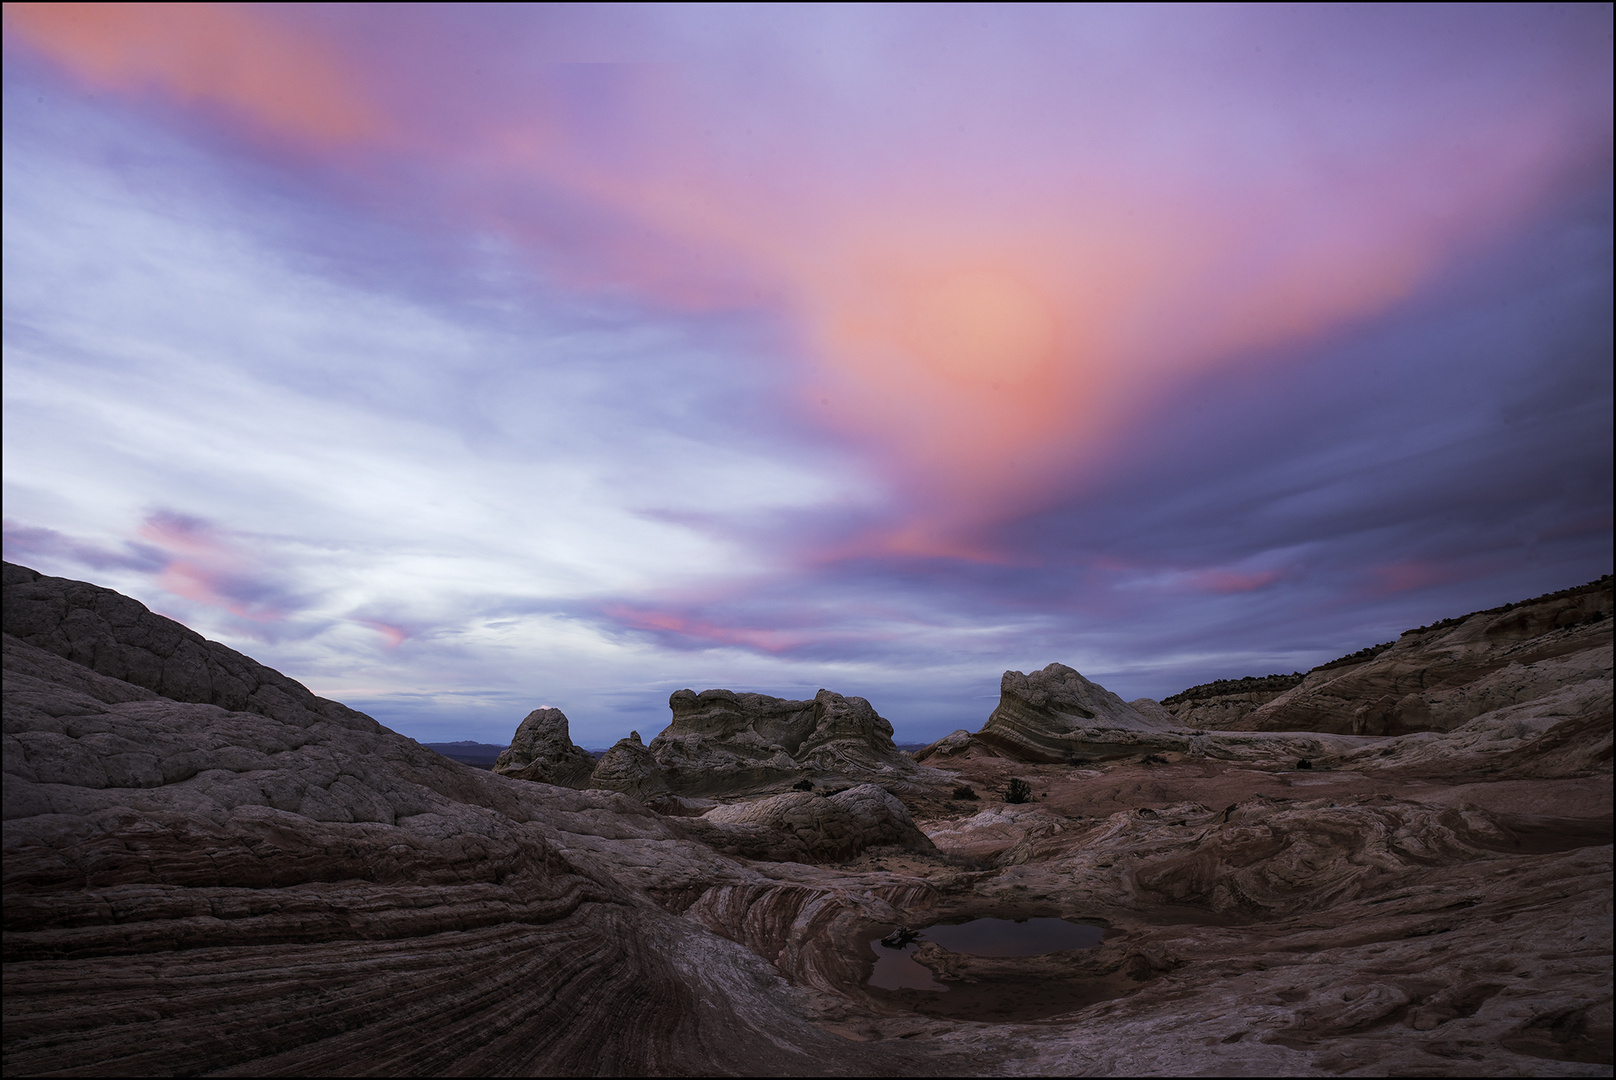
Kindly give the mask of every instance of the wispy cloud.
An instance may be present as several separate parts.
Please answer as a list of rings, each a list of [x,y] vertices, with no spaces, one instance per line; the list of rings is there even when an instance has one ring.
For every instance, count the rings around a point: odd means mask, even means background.
[[[654,727],[670,690],[703,682],[807,694],[821,684],[861,693],[917,731],[968,722],[1004,667],[1071,662],[1133,696],[1256,668],[1301,667],[1440,616],[1579,581],[1610,569],[1609,8],[729,8],[8,5],[6,19],[5,272],[7,557],[107,582],[382,715],[496,739],[539,699],[560,702],[583,731]]]

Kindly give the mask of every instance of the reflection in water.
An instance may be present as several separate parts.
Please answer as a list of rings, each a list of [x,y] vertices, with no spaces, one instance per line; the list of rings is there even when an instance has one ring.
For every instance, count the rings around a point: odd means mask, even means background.
[[[1013,957],[1038,955],[1080,948],[1090,948],[1099,944],[1105,931],[1101,926],[1068,922],[1058,918],[1031,918],[1017,921],[991,918],[979,918],[961,924],[933,926],[925,929],[921,936],[952,952],[987,957]]]
[[[911,943],[900,950],[883,946],[878,938],[869,942],[877,957],[868,984],[881,989],[892,990],[909,989],[931,991],[947,991],[947,987],[935,979],[931,971],[914,960],[911,955],[919,946]]]
[[[989,918],[980,918],[957,924],[931,926],[922,931],[920,937],[955,953],[988,957],[1013,957],[1037,955],[1097,946],[1105,934],[1101,926],[1068,922],[1058,918],[1031,918],[1017,921]],[[868,985],[887,990],[947,991],[948,987],[936,980],[932,972],[911,957],[919,945],[910,943],[901,949],[886,947],[878,937],[869,943],[877,958]]]

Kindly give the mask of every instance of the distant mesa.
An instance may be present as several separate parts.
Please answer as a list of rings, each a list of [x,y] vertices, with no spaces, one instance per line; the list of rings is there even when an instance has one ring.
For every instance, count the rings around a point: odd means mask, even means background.
[[[1396,642],[1373,646],[1301,673],[1218,681],[1182,691],[1160,702],[1145,698],[1127,702],[1059,662],[1031,674],[1008,670],[1002,678],[1000,702],[978,733],[960,729],[914,754],[915,760],[947,768],[951,759],[973,752],[1029,763],[1086,763],[1170,752],[1209,757],[1306,760],[1356,752],[1365,738],[1387,738],[1422,732],[1451,732],[1483,714],[1553,694],[1570,695],[1566,701],[1597,693],[1610,676],[1609,620],[1612,615],[1612,578],[1608,575],[1586,585],[1406,631]]]

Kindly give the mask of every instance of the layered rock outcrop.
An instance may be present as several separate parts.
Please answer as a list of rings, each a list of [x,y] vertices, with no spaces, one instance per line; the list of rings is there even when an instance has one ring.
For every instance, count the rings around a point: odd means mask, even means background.
[[[1299,686],[1248,713],[1238,726],[1253,731],[1315,731],[1357,735],[1398,735],[1422,731],[1450,731],[1489,711],[1537,699],[1569,685],[1609,678],[1612,662],[1612,589],[1609,577],[1587,586],[1404,633],[1394,645],[1363,662],[1315,668]]]
[[[1176,722],[1191,728],[1215,730],[1240,728],[1244,719],[1257,709],[1279,697],[1293,687],[1271,688],[1267,687],[1253,688],[1240,687],[1236,681],[1232,688],[1220,693],[1209,693],[1174,702],[1163,706]]]
[[[696,692],[686,689],[670,695],[671,724],[648,745],[670,791],[685,796],[733,795],[777,789],[804,780],[820,784],[874,782],[890,786],[916,780],[927,773],[894,746],[891,726],[866,700],[821,689],[812,700],[791,700],[719,689]]]
[[[1312,669],[1304,676],[1275,676],[1229,680],[1192,688],[1165,700],[1170,712],[1186,727],[1211,730],[1316,731],[1356,735],[1400,735],[1416,731],[1448,731],[1492,709],[1533,699],[1568,684],[1594,678],[1610,666],[1612,587],[1608,577],[1579,587],[1406,631],[1397,641],[1374,646]]]
[[[1165,759],[1164,755],[1262,762],[1329,760],[1358,751],[1373,738],[1316,732],[1214,732],[1185,728],[1158,702],[1145,698],[1129,703],[1065,665],[1054,663],[1031,675],[1009,670],[1001,680],[1001,700],[980,732],[957,731],[915,753],[915,761],[948,768],[958,767],[950,760],[977,752],[1028,763],[1084,765],[1123,759]]]
[[[995,751],[1020,760],[1035,762],[1067,762],[1074,758],[1102,759],[1163,750],[1184,751],[1190,749],[1189,733],[1168,720],[1145,714],[1064,664],[1054,663],[1037,672],[1006,671],[1002,678],[1000,702],[974,740]]]
[[[546,707],[532,711],[519,725],[508,748],[499,754],[492,770],[499,775],[575,788],[588,787],[597,762],[588,752],[571,742],[568,719],[560,709]]]

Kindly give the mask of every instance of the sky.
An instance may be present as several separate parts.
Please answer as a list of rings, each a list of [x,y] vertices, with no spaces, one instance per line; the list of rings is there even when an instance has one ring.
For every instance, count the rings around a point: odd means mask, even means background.
[[[663,729],[670,691],[719,687],[806,698],[822,687],[867,697],[909,742],[984,723],[1004,672],[1066,663],[1130,700],[1220,678],[1304,669],[1427,622],[1585,582],[1612,570],[1612,17],[1610,5],[412,5],[6,4],[4,30],[4,507],[6,559],[114,588],[420,740],[504,742],[531,708],[559,706],[586,747]]]

